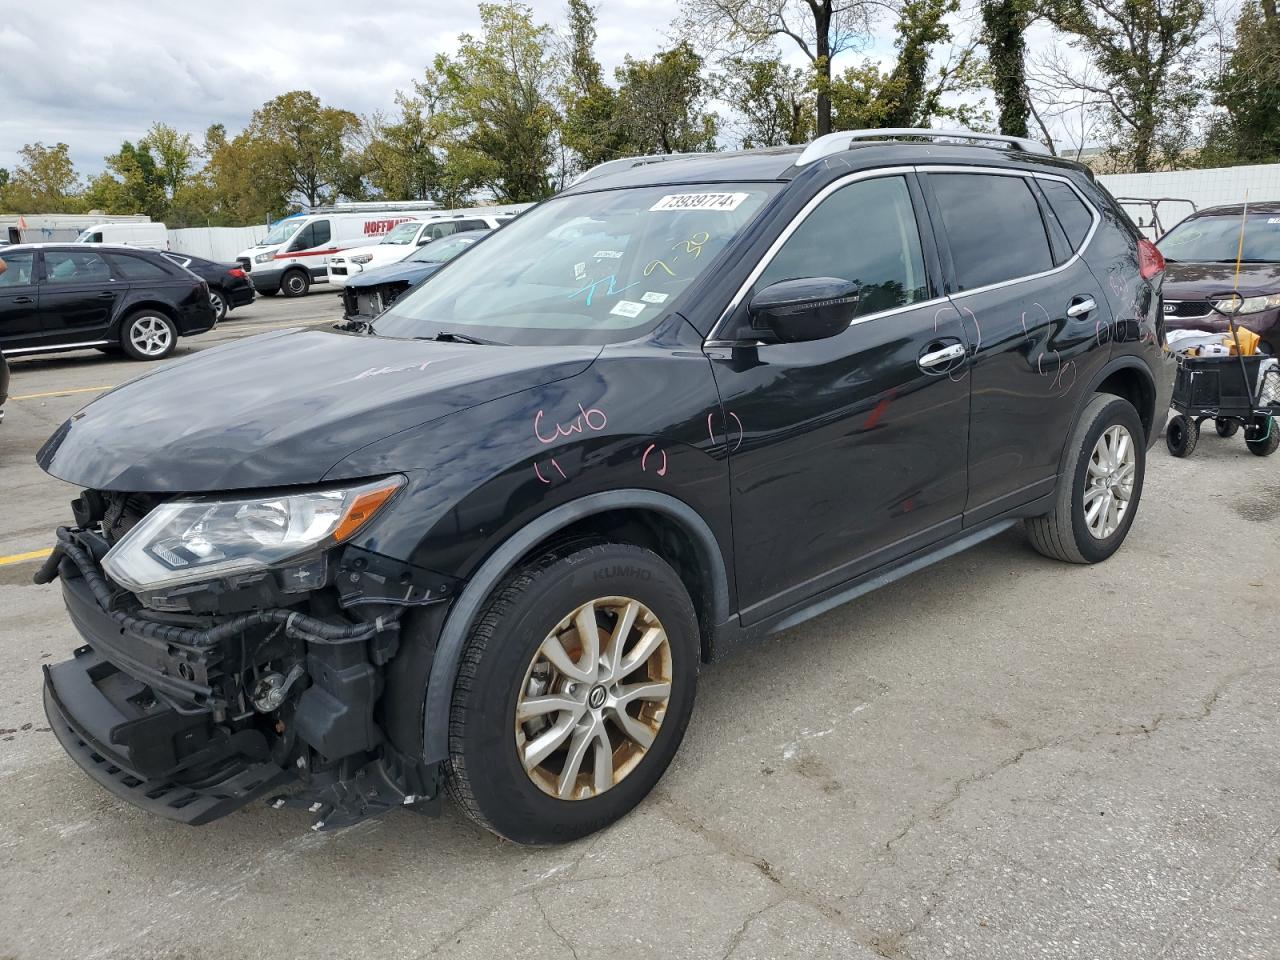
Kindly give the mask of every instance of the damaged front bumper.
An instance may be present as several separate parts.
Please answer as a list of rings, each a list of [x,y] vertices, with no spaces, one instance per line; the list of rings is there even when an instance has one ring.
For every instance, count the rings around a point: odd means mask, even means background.
[[[421,761],[421,750],[386,733],[397,712],[378,702],[387,689],[387,665],[398,652],[402,616],[430,619],[429,606],[451,587],[432,574],[433,586],[417,592],[413,606],[396,608],[376,602],[378,581],[405,584],[407,573],[388,578],[371,555],[345,555],[335,563],[335,578],[360,595],[359,620],[342,615],[341,599],[331,583],[316,591],[330,597],[292,596],[292,608],[254,609],[239,613],[162,614],[142,607],[134,596],[106,581],[99,564],[108,544],[92,530],[61,530],[56,551],[36,578],[39,583],[59,578],[68,612],[84,642],[69,661],[44,667],[44,703],[50,726],[65,750],[92,778],[116,796],[159,816],[192,825],[205,824],[270,794],[274,806],[304,807],[318,816],[315,829],[334,829],[402,805],[433,811],[438,807],[442,771]],[[243,610],[243,600],[231,596],[219,602]]]

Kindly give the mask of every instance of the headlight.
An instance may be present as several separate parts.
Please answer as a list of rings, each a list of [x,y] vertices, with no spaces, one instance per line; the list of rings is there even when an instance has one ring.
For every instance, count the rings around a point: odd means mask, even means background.
[[[370,254],[358,254],[356,255],[350,255],[347,259],[351,262],[359,264],[364,264],[370,262],[374,257]]]
[[[275,256],[274,252],[268,252],[255,255],[254,262],[263,263],[271,261]]]
[[[1212,301],[1214,308],[1226,314],[1250,314],[1280,308],[1280,294],[1242,298],[1236,295]]]
[[[104,557],[103,567],[111,579],[135,593],[260,570],[348,539],[382,507],[406,481],[401,476],[364,484],[242,499],[202,498],[170,501],[157,507],[123,537]]]

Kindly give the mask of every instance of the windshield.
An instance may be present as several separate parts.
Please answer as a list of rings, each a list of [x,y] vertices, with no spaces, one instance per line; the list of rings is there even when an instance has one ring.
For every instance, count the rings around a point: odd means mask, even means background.
[[[485,254],[460,259],[413,292],[402,297],[374,323],[377,334],[396,337],[433,336],[445,329],[505,343],[538,344],[600,344],[628,339],[663,315],[677,296],[715,260],[716,256],[761,208],[778,184],[717,184],[635,188],[555,197],[504,227],[486,240]]]
[[[96,232],[96,228],[88,228],[80,233],[77,237],[75,242],[80,243],[88,243],[101,242],[101,234]]]
[[[1156,244],[1168,260],[1188,262],[1235,262],[1239,253],[1244,262],[1280,262],[1280,215],[1257,215],[1247,217],[1242,254],[1240,250],[1241,216],[1214,216],[1198,217],[1185,221],[1174,228]]]
[[[458,237],[438,240],[423,247],[408,256],[407,260],[421,262],[441,262],[448,261],[481,238],[477,237]]]
[[[285,219],[273,226],[267,235],[259,244],[260,246],[282,244],[292,237],[298,228],[301,221],[297,219]]]
[[[399,224],[380,241],[381,244],[409,245],[413,242],[421,226],[420,221],[410,221]]]

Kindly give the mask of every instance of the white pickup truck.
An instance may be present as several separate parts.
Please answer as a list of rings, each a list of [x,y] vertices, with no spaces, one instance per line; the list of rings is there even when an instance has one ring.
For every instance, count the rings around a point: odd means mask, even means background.
[[[427,215],[399,224],[377,243],[331,256],[328,261],[328,282],[337,288],[344,286],[348,279],[365,271],[400,261],[420,246],[457,232],[484,229],[496,229],[512,219],[530,204],[516,204],[478,210],[450,211]]]

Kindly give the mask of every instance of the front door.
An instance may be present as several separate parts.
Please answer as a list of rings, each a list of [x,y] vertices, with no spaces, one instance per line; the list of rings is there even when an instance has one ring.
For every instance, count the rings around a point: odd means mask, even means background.
[[[37,345],[40,341],[41,325],[38,308],[38,287],[35,274],[35,251],[28,250],[2,254],[6,269],[0,276],[0,350],[14,350]]]
[[[969,445],[969,491],[965,514],[966,525],[982,522],[1054,490],[1061,451],[1081,396],[1110,353],[1111,314],[1100,284],[1042,204],[1040,189],[1028,174],[976,172],[930,172],[925,179],[947,241],[953,273],[953,302],[962,313],[973,339],[971,431]],[[1065,181],[1052,179],[1047,182],[1073,195]],[[1086,241],[1077,231],[1078,244]]]
[[[127,293],[128,283],[115,278],[106,260],[100,253],[81,249],[47,250],[43,252],[44,270],[40,285],[40,315],[46,341],[49,345],[98,342],[106,340],[117,302]]]
[[[716,341],[734,341],[734,347],[708,347],[723,406],[722,422],[708,427],[721,432],[729,453],[737,579],[742,620],[751,624],[959,529],[965,494],[969,399],[963,326],[955,309],[936,293],[936,262],[930,237],[921,230],[920,206],[910,174],[852,178],[812,206],[717,332]],[[826,276],[858,282],[859,304],[853,325],[834,338],[798,344],[755,344],[748,328],[747,305],[755,292],[784,279]]]

